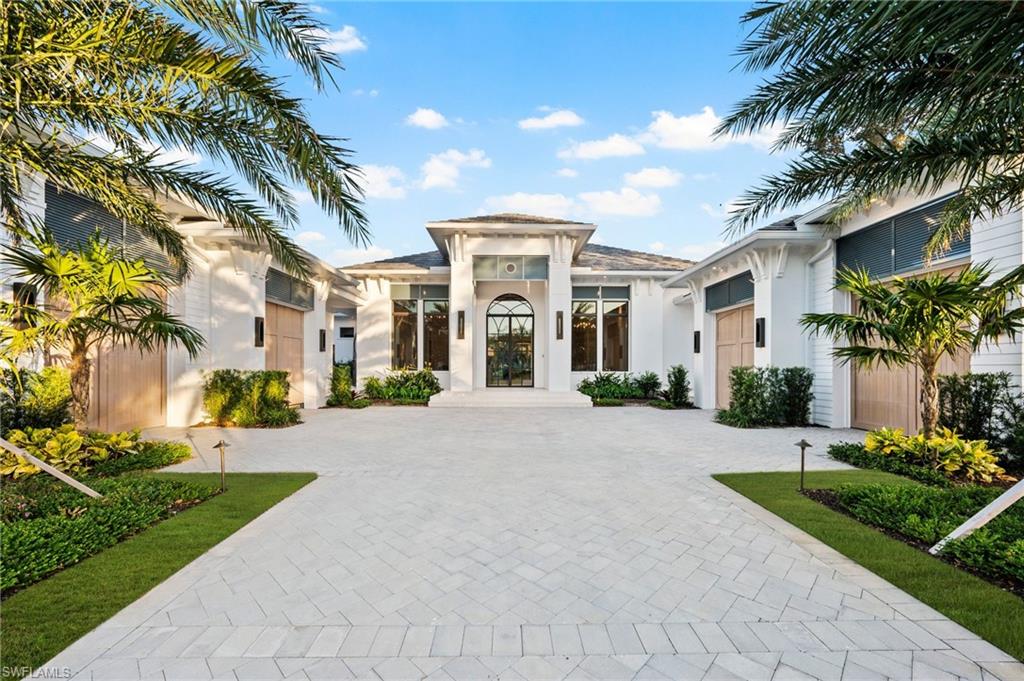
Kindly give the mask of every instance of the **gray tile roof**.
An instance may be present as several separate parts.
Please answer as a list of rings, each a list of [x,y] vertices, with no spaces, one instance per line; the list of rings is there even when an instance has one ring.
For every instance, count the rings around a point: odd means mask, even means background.
[[[693,261],[637,251],[594,244],[586,244],[574,263],[575,266],[588,267],[600,271],[624,271],[631,270],[654,271],[680,271],[692,265]],[[448,262],[438,250],[401,256],[345,267],[341,270],[425,270],[431,267],[447,266]]]
[[[545,224],[588,225],[592,223],[587,223],[547,217],[516,213],[501,213],[495,214],[449,219],[436,222],[460,223],[529,224]]]

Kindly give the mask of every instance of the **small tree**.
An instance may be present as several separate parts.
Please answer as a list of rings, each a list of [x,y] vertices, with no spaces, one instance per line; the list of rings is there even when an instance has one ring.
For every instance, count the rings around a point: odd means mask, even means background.
[[[10,302],[0,302],[0,359],[12,367],[22,354],[47,348],[67,352],[71,378],[72,414],[77,426],[84,428],[88,414],[91,360],[90,353],[105,343],[149,351],[166,344],[181,344],[193,358],[203,348],[203,338],[197,331],[166,312],[160,294],[169,284],[162,274],[150,268],[142,261],[119,260],[97,234],[78,250],[64,250],[48,238],[35,235],[20,245],[3,247],[0,258],[12,277],[23,281],[43,295],[44,303],[39,305],[29,296],[23,295]]]
[[[934,273],[914,278],[900,278],[884,283],[871,279],[866,271],[843,269],[837,273],[837,288],[850,293],[859,300],[856,313],[817,313],[804,315],[801,320],[804,327],[816,333],[821,332],[843,345],[834,349],[834,356],[869,367],[880,363],[890,367],[914,365],[920,370],[922,432],[930,438],[938,422],[938,371],[941,358],[976,349],[987,343],[998,343],[1001,337],[1014,338],[1024,327],[1024,308],[1010,304],[1020,299],[1024,276],[1024,265],[987,285],[991,270],[986,264],[966,268],[955,274]]]

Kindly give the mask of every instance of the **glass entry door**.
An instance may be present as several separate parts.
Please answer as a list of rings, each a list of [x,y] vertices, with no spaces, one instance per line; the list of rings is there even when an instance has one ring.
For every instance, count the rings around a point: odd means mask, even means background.
[[[487,377],[486,386],[491,387],[533,387],[533,328],[534,320],[532,307],[523,297],[513,294],[504,294],[493,301],[488,309],[487,318]]]

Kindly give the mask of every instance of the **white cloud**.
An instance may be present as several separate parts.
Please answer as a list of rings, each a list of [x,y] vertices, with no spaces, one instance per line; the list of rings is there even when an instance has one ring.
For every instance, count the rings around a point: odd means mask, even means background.
[[[662,241],[657,241],[652,243],[648,245],[649,250],[655,253],[660,253],[664,251],[666,246]]]
[[[343,54],[361,51],[365,51],[367,47],[366,39],[360,35],[355,26],[347,25],[338,30],[315,29],[310,32],[323,40],[322,46],[324,50],[338,54]]]
[[[701,210],[711,217],[717,219],[722,220],[726,218],[738,208],[737,199],[730,199],[723,204],[713,205],[709,203],[700,203]]]
[[[634,187],[643,187],[660,188],[676,186],[683,178],[682,174],[665,166],[644,168],[634,173],[628,173],[624,175],[624,181],[626,185]]]
[[[660,211],[661,205],[660,197],[656,194],[644,194],[630,187],[625,187],[618,191],[585,192],[578,195],[579,200],[583,203],[588,213],[610,215],[639,216],[651,216],[656,214]]]
[[[623,157],[645,154],[643,146],[635,139],[621,134],[614,134],[604,139],[574,143],[569,147],[558,152],[558,157],[564,159],[581,159],[590,160],[611,157]]]
[[[745,144],[767,151],[784,127],[779,124],[748,135],[715,137],[715,131],[722,120],[711,106],[706,106],[698,113],[676,116],[671,112],[662,110],[652,112],[653,119],[639,139],[645,143],[652,144],[661,148],[690,151],[719,149],[734,144]]]
[[[411,114],[406,117],[406,124],[411,126],[434,130],[448,126],[449,123],[445,116],[433,109],[421,107]]]
[[[360,248],[338,249],[333,252],[330,258],[331,263],[339,267],[356,264],[360,264],[372,261],[390,258],[394,255],[392,250],[378,246],[368,246],[370,247],[359,249]]]
[[[595,234],[590,238],[590,243],[601,245],[606,245],[607,241],[599,234]]]
[[[574,178],[578,177],[578,171],[572,168],[565,167],[558,170],[555,174],[560,177],[567,178]]]
[[[712,241],[707,243],[684,245],[678,251],[678,256],[682,258],[698,261],[703,259],[727,245],[725,241]]]
[[[302,189],[290,189],[289,191],[296,203],[301,205],[314,203],[314,197],[310,191]]]
[[[512,194],[488,197],[484,202],[485,212],[518,212],[549,217],[567,217],[573,210],[575,205],[573,199],[562,194],[534,194],[519,192]]]
[[[403,185],[405,178],[403,172],[395,166],[384,166],[368,164],[361,167],[363,177],[360,183],[366,197],[370,198],[391,199],[401,199],[405,197],[407,191]]]
[[[423,189],[440,188],[455,188],[463,167],[487,168],[491,167],[491,161],[486,155],[484,151],[479,149],[471,149],[467,152],[463,152],[456,149],[449,149],[441,153],[432,155],[421,167],[422,176],[420,184]]]
[[[537,130],[550,129],[562,127],[574,127],[584,124],[584,119],[571,110],[562,109],[553,111],[542,117],[532,117],[520,120],[518,123],[519,128],[525,130]],[[548,110],[545,106],[542,110]]]
[[[306,245],[316,242],[321,242],[326,240],[326,236],[322,233],[317,231],[303,231],[296,235],[295,239],[299,244]]]
[[[372,89],[368,91],[362,88],[357,88],[352,91],[352,95],[357,97],[366,96],[373,97],[377,97],[380,92],[376,89]]]

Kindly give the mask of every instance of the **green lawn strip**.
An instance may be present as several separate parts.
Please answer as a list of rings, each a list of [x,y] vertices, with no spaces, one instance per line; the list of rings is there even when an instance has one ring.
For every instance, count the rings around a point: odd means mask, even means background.
[[[316,478],[314,473],[232,473],[227,476],[227,491],[156,525],[77,564],[13,595],[0,605],[0,664],[4,669],[35,668],[105,621],[200,555],[276,504]],[[219,473],[159,473],[159,477],[192,480],[210,485],[219,485]]]
[[[909,545],[799,494],[799,473],[746,473],[713,475],[716,479],[846,556],[1015,657],[1024,660],[1024,602],[1019,597]],[[845,483],[873,483],[918,484],[884,472],[868,470],[845,471],[807,472],[805,485],[809,488],[832,488]]]

